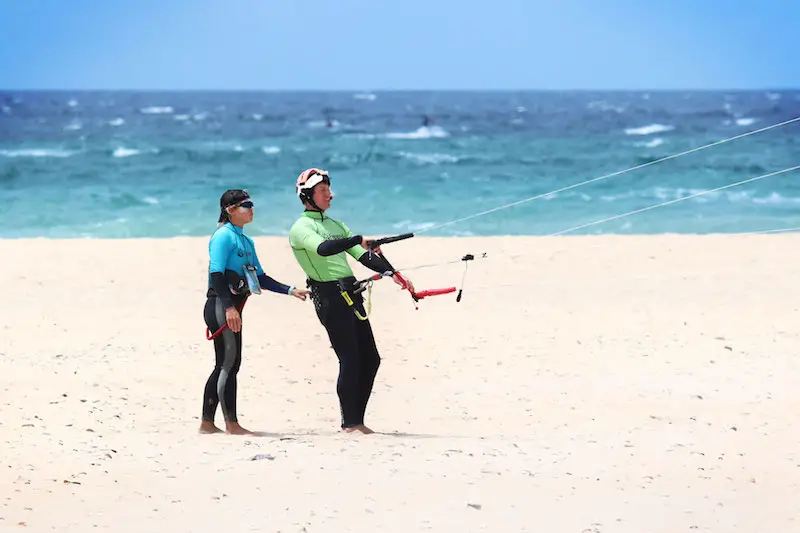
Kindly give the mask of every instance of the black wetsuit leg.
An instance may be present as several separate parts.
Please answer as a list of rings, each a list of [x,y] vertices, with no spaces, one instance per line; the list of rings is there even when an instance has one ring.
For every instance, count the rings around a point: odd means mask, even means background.
[[[327,287],[320,289],[312,287],[313,295],[318,318],[327,331],[329,339],[339,361],[339,371],[337,383],[337,393],[340,404],[342,428],[353,427],[364,423],[365,412],[380,364],[380,358],[369,321],[358,319],[342,297],[337,288]],[[363,298],[350,293],[354,306],[362,316],[366,315],[363,305]]]
[[[237,394],[237,375],[241,364],[242,354],[242,331],[235,333],[227,328],[213,340],[216,358],[216,364],[205,385],[202,413],[202,420],[213,422],[217,407],[219,404],[226,422],[238,422],[236,406]],[[212,296],[207,299],[204,310],[204,319],[211,332],[215,332],[226,322],[225,309],[219,298]],[[238,308],[241,302],[236,302]]]

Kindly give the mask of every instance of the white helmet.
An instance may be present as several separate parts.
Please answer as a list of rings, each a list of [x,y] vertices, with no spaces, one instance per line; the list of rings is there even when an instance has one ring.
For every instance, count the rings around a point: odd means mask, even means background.
[[[300,199],[313,205],[312,194],[313,188],[320,183],[327,183],[330,187],[330,179],[327,171],[316,168],[308,168],[299,174],[296,184],[296,191],[297,195]]]

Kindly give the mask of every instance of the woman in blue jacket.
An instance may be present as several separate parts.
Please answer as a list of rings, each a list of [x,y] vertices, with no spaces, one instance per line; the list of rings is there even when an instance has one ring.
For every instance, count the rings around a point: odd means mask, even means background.
[[[225,421],[227,434],[252,435],[251,431],[244,429],[238,422],[236,406],[237,392],[237,374],[241,365],[242,343],[242,309],[250,294],[260,294],[261,289],[292,296],[305,301],[310,291],[282,284],[265,274],[257,256],[253,240],[243,232],[244,224],[252,222],[254,215],[253,202],[246,190],[233,189],[225,192],[220,199],[220,210],[219,225],[209,241],[209,270],[207,299],[204,310],[204,318],[209,331],[212,335],[216,357],[216,364],[205,386],[200,433],[217,433],[223,431],[214,424],[214,417],[219,404]]]

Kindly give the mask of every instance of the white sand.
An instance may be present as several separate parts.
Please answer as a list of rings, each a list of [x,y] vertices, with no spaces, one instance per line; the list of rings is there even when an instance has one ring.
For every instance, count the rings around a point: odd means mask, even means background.
[[[422,301],[416,312],[410,298],[387,279],[375,284],[372,320],[383,360],[367,416],[368,426],[394,435],[353,436],[340,434],[335,386],[337,363],[310,303],[269,293],[251,299],[245,311],[245,357],[239,377],[239,414],[243,426],[273,434],[264,438],[196,434],[204,384],[214,362],[202,317],[207,267],[207,239],[95,241],[1,240],[3,302],[0,312],[0,531],[153,532],[243,531],[322,532],[500,531],[669,533],[695,531],[800,532],[800,408],[798,351],[800,235],[765,236],[711,236],[413,239],[385,247],[396,267],[457,259],[466,253],[488,252],[488,258],[470,263],[462,303],[453,294]],[[284,238],[255,238],[266,272],[287,283],[304,281]],[[418,289],[460,284],[464,264],[408,272]]]

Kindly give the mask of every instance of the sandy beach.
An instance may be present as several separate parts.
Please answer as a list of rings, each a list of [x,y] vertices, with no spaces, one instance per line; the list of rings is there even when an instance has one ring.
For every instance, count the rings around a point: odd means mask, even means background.
[[[5,298],[0,313],[0,531],[212,532],[216,531],[324,532],[503,531],[598,533],[751,532],[800,532],[800,412],[798,347],[800,235],[716,236],[664,236],[416,238],[384,247],[396,267],[456,260],[467,253],[488,255],[470,263],[461,303],[452,294],[423,300],[416,311],[410,297],[387,279],[374,284],[371,319],[383,360],[365,422],[379,433],[367,437],[341,434],[335,388],[337,362],[310,303],[268,292],[250,299],[244,313],[244,356],[239,378],[239,411],[242,424],[267,436],[197,435],[203,387],[215,360],[202,317],[207,275],[207,237],[152,240],[0,240]],[[285,238],[254,238],[266,272],[286,284],[304,284]],[[418,289],[460,286],[464,264],[408,271]],[[353,261],[358,276],[370,272]]]

